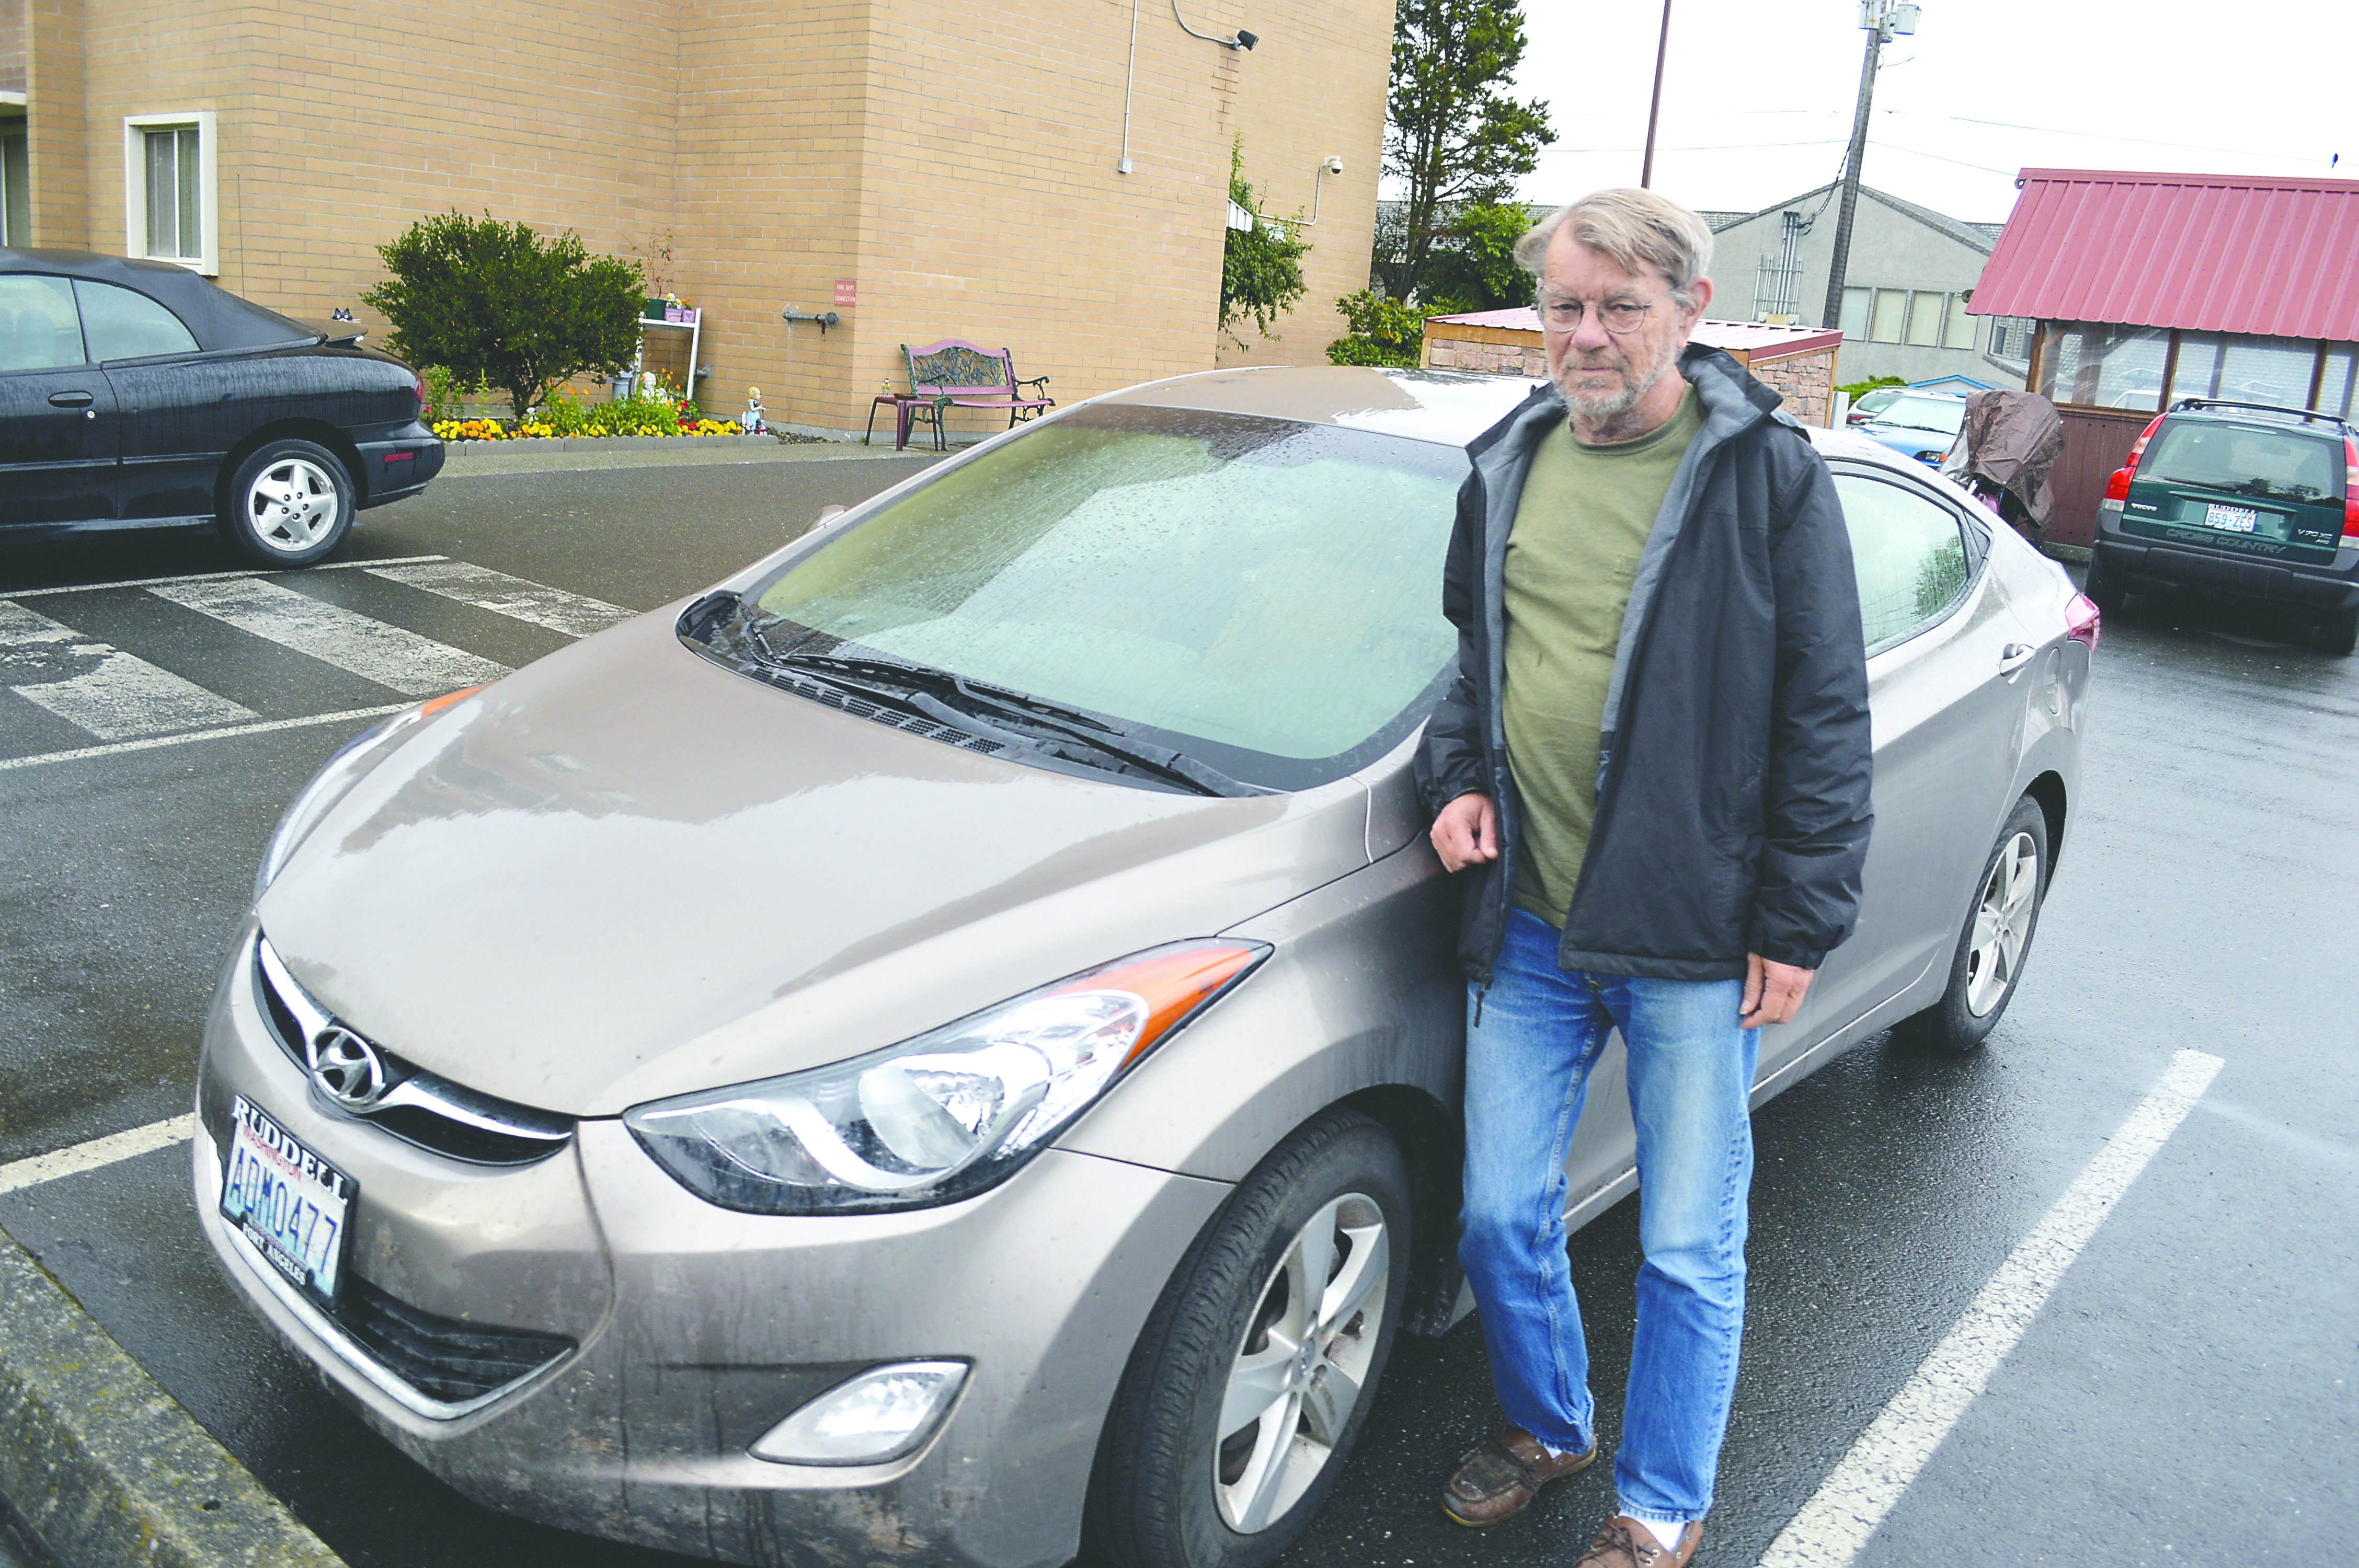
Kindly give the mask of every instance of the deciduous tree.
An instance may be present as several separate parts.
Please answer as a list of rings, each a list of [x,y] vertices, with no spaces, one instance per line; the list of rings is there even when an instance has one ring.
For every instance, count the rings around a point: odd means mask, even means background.
[[[1245,343],[1237,330],[1249,319],[1262,336],[1267,337],[1272,320],[1290,308],[1307,290],[1300,260],[1313,247],[1300,237],[1299,226],[1256,218],[1249,229],[1230,228],[1225,232],[1219,324],[1242,347]],[[1248,213],[1258,212],[1260,196],[1243,176],[1242,139],[1233,146],[1229,200]]]

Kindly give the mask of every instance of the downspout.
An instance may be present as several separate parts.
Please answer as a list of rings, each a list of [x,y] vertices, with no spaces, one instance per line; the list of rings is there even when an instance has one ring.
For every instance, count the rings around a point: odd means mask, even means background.
[[[1129,141],[1136,69],[1136,37],[1139,0],[1133,0],[1133,12],[1131,22],[1128,65],[1126,74],[1121,154],[1117,165],[1117,172],[1125,176],[1133,172],[1133,164],[1129,153]]]

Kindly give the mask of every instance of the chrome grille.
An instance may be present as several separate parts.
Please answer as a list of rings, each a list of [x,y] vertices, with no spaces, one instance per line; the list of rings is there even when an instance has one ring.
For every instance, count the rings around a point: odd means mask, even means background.
[[[377,1102],[364,1110],[331,1108],[432,1152],[478,1165],[522,1165],[548,1157],[566,1146],[574,1131],[572,1119],[484,1095],[424,1070],[371,1043],[386,1067],[389,1087]],[[292,977],[264,935],[255,935],[250,968],[258,1000],[283,1053],[309,1076],[311,1070],[308,1047],[331,1027],[343,1028]]]

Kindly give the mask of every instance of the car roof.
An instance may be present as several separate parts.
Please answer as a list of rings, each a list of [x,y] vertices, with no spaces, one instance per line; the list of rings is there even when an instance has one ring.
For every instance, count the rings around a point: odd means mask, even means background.
[[[1155,381],[1093,399],[1093,403],[1169,407],[1258,416],[1358,429],[1462,448],[1515,409],[1539,384],[1527,377],[1477,373],[1325,365],[1226,369]],[[1803,429],[1821,456],[1854,460],[1922,478],[1924,465],[1898,457],[1887,448],[1854,432],[1804,426]]]
[[[2220,400],[2191,407],[2172,407],[2163,411],[2163,420],[2173,423],[2194,420],[2275,431],[2310,434],[2332,442],[2359,433],[2359,425],[2320,411],[2296,409],[2290,406]]]
[[[188,327],[204,351],[270,347],[324,337],[321,331],[226,292],[194,272],[176,264],[71,250],[0,248],[0,276],[27,274],[76,278],[126,287],[165,305]]]

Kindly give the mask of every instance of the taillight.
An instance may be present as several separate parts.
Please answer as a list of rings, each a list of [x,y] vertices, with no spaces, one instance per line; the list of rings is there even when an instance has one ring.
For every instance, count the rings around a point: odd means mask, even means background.
[[[2066,611],[2068,639],[2084,643],[2093,654],[2100,640],[2102,617],[2098,606],[2084,594],[2076,592],[2068,605]]]
[[[2345,539],[2359,539],[2359,441],[2346,433],[2346,493],[2343,535]]]
[[[2123,471],[2124,475],[2134,474],[2142,455],[2155,431],[2167,415],[2158,415],[2144,429],[2131,449]]]
[[[425,385],[421,374],[414,374],[413,383],[414,393],[419,409],[422,412],[426,406],[427,394]]]
[[[2126,467],[2114,470],[2107,483],[2104,496],[2105,502],[2118,503],[2125,502],[2133,476],[2133,469]]]

